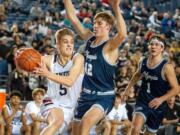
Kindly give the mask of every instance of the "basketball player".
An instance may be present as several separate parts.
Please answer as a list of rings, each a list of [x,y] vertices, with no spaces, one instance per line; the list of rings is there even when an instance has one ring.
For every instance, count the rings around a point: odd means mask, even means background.
[[[65,127],[67,127],[73,116],[74,109],[81,90],[82,82],[84,75],[83,70],[84,63],[84,59],[82,55],[77,53],[73,53],[74,45],[74,33],[69,29],[65,28],[57,31],[55,35],[58,53],[54,55],[45,56],[43,59],[43,63],[40,68],[37,68],[34,72],[39,75],[47,78],[48,80],[48,87],[47,94],[44,99],[43,101],[43,105],[41,109],[41,112],[44,117],[47,117],[47,122],[48,124],[41,133],[41,135],[54,135],[58,130],[60,127],[60,133],[62,133]]]
[[[145,135],[155,135],[163,118],[167,106],[165,101],[171,97],[176,95],[179,92],[178,85],[176,77],[173,66],[172,65],[168,63],[168,61],[164,59],[162,55],[164,48],[165,44],[162,37],[158,35],[153,35],[149,42],[149,57],[145,58],[140,61],[139,67],[135,74],[134,74],[125,91],[123,95],[123,101],[127,98],[131,88],[135,85],[138,80],[142,79],[141,91],[139,93],[136,102],[134,114],[133,118],[131,131],[131,135],[139,135],[142,127],[145,123],[147,128],[146,127]]]
[[[24,126],[23,125],[23,119],[25,119],[25,116],[23,114],[23,110],[21,105],[21,101],[22,95],[21,93],[17,91],[13,91],[10,95],[10,103],[5,105],[3,108],[2,112],[5,122],[5,133],[6,135],[17,134],[21,134],[22,132],[26,134],[27,135],[29,134],[29,131],[25,129],[27,128]]]
[[[72,24],[80,36],[85,40],[87,40],[85,51],[85,76],[83,82],[82,88],[82,92],[78,101],[78,105],[75,116],[76,122],[74,125],[74,134],[81,135],[88,135],[90,131],[91,127],[100,121],[103,117],[106,114],[112,109],[115,97],[114,86],[115,65],[118,58],[118,48],[126,36],[126,26],[119,7],[121,0],[111,0],[110,3],[114,11],[116,19],[114,21],[113,17],[109,13],[103,12],[97,14],[94,18],[93,33],[88,29],[84,28],[81,23],[76,16],[74,7],[71,0],[64,0],[65,7],[66,9],[67,15]],[[114,37],[110,38],[109,36],[110,30],[111,30],[115,21],[116,21],[117,29],[117,33]],[[80,127],[80,134],[78,131],[78,121],[81,120]]]

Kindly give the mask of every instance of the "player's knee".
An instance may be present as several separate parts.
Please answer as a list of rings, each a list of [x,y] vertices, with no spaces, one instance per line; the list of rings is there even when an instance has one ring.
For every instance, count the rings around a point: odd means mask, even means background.
[[[59,129],[63,124],[64,120],[58,119],[57,119],[53,122],[54,128]]]
[[[84,117],[81,121],[81,128],[90,128],[91,124],[91,119],[87,117]]]
[[[40,124],[42,123],[38,122],[34,122],[33,125],[33,129],[39,129],[40,128]]]
[[[30,127],[32,126],[26,126],[26,129],[25,127],[26,132],[30,133],[32,128]]]
[[[104,124],[104,128],[110,130],[111,128],[112,127],[110,122],[105,122]]]
[[[133,126],[131,131],[131,135],[139,135],[141,130],[141,129],[134,126]]]
[[[12,126],[13,125],[10,124],[6,125],[6,130],[9,132],[13,131],[12,130]]]

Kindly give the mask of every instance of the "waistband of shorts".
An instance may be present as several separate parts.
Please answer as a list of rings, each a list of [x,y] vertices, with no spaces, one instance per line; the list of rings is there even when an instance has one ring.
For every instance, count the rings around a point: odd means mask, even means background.
[[[96,90],[91,90],[84,88],[83,87],[83,92],[88,93],[86,94],[98,95],[102,96],[101,95],[103,96],[108,95],[115,95],[115,91],[114,90],[110,90],[105,92],[95,91]]]

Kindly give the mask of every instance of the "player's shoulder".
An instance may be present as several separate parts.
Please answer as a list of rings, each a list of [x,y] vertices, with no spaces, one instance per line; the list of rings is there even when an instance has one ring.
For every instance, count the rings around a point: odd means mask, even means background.
[[[84,56],[81,54],[77,52],[76,51],[73,55],[73,60],[75,60],[79,59],[84,60]]]

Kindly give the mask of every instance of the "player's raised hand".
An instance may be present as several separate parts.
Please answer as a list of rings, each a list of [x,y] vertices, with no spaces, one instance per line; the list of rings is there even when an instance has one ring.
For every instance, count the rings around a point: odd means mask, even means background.
[[[121,2],[121,0],[108,0],[109,4],[113,7],[111,8],[119,7],[119,6]]]
[[[42,59],[40,66],[38,68],[34,68],[36,69],[32,72],[35,73],[37,75],[39,75],[45,77],[48,75],[49,71],[46,65],[44,60]]]

